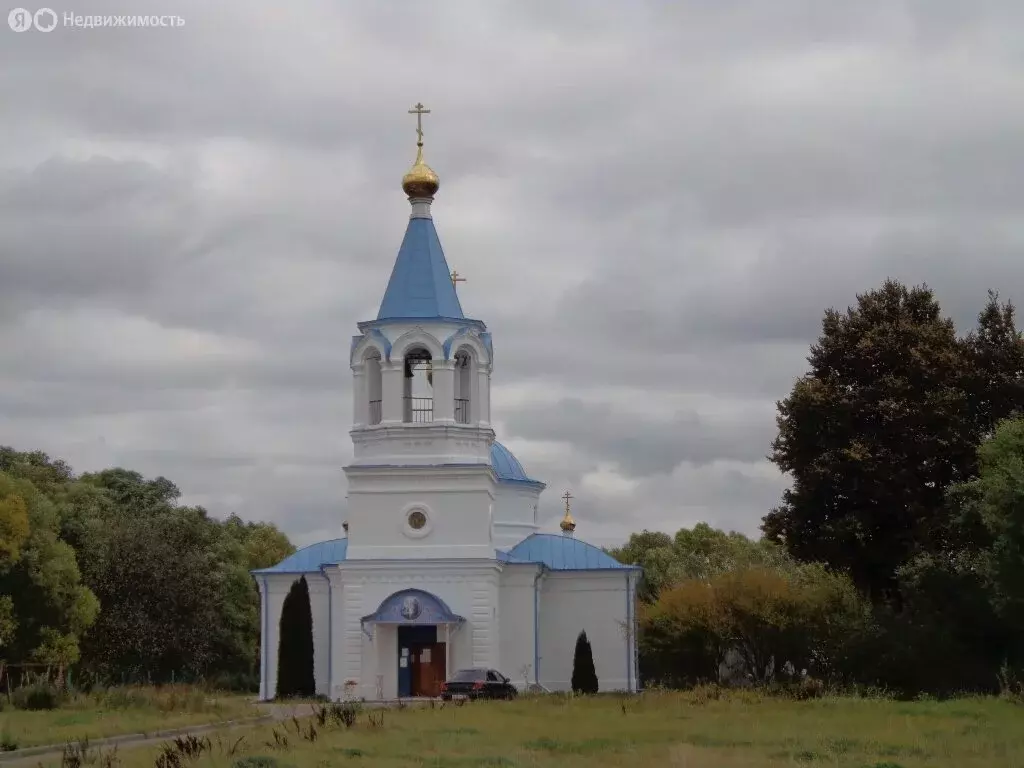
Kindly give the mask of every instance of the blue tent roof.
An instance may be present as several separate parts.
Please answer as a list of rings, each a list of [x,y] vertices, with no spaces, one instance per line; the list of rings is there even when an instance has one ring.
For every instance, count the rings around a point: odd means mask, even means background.
[[[497,478],[501,482],[524,482],[535,483],[540,482],[530,478],[518,460],[510,450],[498,441],[493,441],[490,451],[490,462]]]
[[[300,549],[277,564],[268,568],[254,570],[253,573],[309,573],[319,571],[321,566],[340,563],[346,559],[348,538],[340,538],[313,544]]]
[[[529,536],[506,553],[510,562],[523,562],[540,563],[552,570],[568,571],[579,570],[631,570],[637,567],[622,564],[597,547],[569,536],[537,533]]]
[[[397,256],[389,282],[378,313],[377,320],[408,318],[444,318],[465,319],[438,236],[431,218],[410,218],[405,235]]]

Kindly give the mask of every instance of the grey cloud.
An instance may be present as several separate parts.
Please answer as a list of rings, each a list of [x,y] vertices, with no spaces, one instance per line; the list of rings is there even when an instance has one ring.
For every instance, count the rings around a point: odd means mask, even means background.
[[[374,316],[402,236],[408,209],[397,185],[415,150],[408,106],[420,99],[434,110],[427,120],[427,158],[443,179],[434,213],[450,264],[470,279],[459,287],[464,306],[496,334],[495,400],[505,439],[522,439],[530,473],[577,495],[582,534],[610,544],[633,529],[708,522],[753,532],[786,483],[761,461],[774,432],[772,405],[803,371],[825,307],[845,307],[887,277],[931,285],[960,328],[969,328],[990,286],[1020,303],[1024,290],[1018,209],[1024,204],[1022,62],[1016,39],[1024,17],[1021,3],[935,0],[825,4],[812,0],[725,3],[447,2],[407,6],[303,0],[286,4],[117,2],[97,0],[61,8],[78,14],[179,13],[182,29],[60,29],[49,35],[0,31],[0,98],[9,105],[0,134],[0,426],[5,442],[62,455],[82,470],[118,463],[171,478],[215,513],[274,519],[299,542],[337,530],[345,510],[342,467],[350,454],[348,343],[357,321]],[[616,464],[633,490],[623,494],[588,479],[606,463]],[[532,458],[531,440],[565,441],[571,449],[559,462]],[[524,407],[513,395],[540,386],[547,396]],[[543,505],[551,526],[561,512],[554,492]]]
[[[6,171],[0,179],[0,210],[4,227],[0,228],[0,298],[8,300],[31,298],[33,302],[65,300],[84,295],[97,296],[145,290],[163,269],[170,269],[183,244],[185,230],[197,213],[195,202],[188,194],[188,180],[162,173],[142,162],[116,162],[100,156],[80,163],[54,157],[29,172]]]
[[[507,414],[509,437],[547,441],[566,441],[583,453],[599,460],[615,462],[628,477],[641,478],[657,474],[667,474],[682,463],[700,466],[721,459],[756,462],[764,457],[774,436],[770,421],[760,412],[757,419],[742,419],[726,424],[713,424],[696,412],[654,412],[651,416],[639,418],[615,410],[617,403],[590,404],[576,399],[564,399],[552,405],[520,409]],[[635,408],[639,403],[626,401],[625,406]],[[767,408],[759,410],[771,412],[770,400]]]

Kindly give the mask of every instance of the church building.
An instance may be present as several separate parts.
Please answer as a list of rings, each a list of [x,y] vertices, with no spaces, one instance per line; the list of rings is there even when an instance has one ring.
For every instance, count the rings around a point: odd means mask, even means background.
[[[582,630],[590,639],[600,690],[637,691],[636,591],[639,568],[618,563],[605,552],[576,538],[568,491],[560,532],[543,532],[538,523],[538,500],[546,484],[529,476],[515,456],[497,440],[491,424],[490,391],[496,351],[484,321],[465,317],[457,293],[458,273],[450,272],[431,214],[440,179],[423,158],[422,104],[417,104],[417,156],[401,185],[411,204],[410,217],[376,319],[360,322],[349,353],[353,382],[353,461],[344,469],[348,484],[347,522],[339,521],[339,538],[304,547],[273,567],[253,571],[261,596],[261,701],[275,698],[283,601],[294,583],[303,576],[308,584],[313,622],[315,692],[333,699],[377,700],[437,695],[444,680],[462,668],[496,669],[520,688],[538,686],[551,691],[569,690],[576,639]]]

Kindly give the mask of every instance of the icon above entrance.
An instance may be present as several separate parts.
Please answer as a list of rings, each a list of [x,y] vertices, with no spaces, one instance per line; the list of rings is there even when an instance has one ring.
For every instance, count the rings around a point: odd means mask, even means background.
[[[419,589],[408,589],[394,593],[382,602],[376,612],[361,619],[364,630],[376,624],[416,625],[459,625],[465,622],[464,618],[453,613],[444,601],[432,594]]]

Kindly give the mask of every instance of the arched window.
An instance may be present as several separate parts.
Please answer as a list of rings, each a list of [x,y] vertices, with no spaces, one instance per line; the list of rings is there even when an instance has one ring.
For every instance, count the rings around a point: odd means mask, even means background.
[[[373,425],[380,424],[382,419],[382,385],[381,362],[380,353],[373,349],[364,360],[364,369],[365,381],[368,403],[368,424]]]
[[[473,358],[467,350],[461,349],[456,354],[454,358],[455,377],[454,382],[454,419],[456,423],[468,424],[471,420],[473,382]]]
[[[404,361],[403,418],[404,423],[425,423],[433,421],[433,393],[432,356],[426,348],[416,346],[406,351]]]

